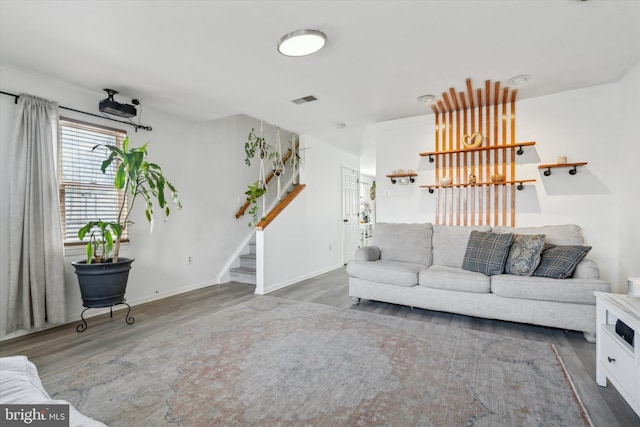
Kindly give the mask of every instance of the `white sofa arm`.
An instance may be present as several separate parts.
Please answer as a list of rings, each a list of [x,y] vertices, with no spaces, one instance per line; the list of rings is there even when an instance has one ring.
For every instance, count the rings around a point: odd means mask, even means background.
[[[599,269],[597,265],[594,261],[585,258],[577,265],[572,277],[579,279],[600,279]]]
[[[381,254],[380,249],[375,246],[365,246],[357,249],[354,256],[354,259],[360,261],[375,261],[380,259]]]
[[[107,427],[106,425],[82,414],[73,406],[68,401],[60,400],[55,400],[51,398],[44,388],[40,379],[36,366],[24,356],[16,356],[0,357],[0,404],[46,405],[53,404],[69,405],[69,427]]]

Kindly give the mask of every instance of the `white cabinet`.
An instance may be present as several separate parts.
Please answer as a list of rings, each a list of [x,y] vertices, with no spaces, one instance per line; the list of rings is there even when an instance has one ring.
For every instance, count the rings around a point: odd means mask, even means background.
[[[640,334],[640,301],[633,299],[621,294],[594,292],[596,299],[597,323],[597,332],[596,351],[597,355],[596,372],[596,383],[601,386],[607,386],[607,379],[612,383],[638,415],[640,415],[640,345],[638,341]],[[616,333],[616,323],[619,319],[636,332],[631,345]]]

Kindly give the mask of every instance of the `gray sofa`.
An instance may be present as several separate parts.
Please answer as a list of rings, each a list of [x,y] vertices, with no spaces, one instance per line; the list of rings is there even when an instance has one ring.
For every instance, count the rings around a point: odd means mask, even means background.
[[[473,227],[424,224],[404,224],[376,223],[372,246],[359,248],[353,260],[348,262],[349,292],[353,304],[358,304],[361,298],[451,313],[581,331],[589,342],[595,342],[596,318],[594,291],[611,292],[610,284],[599,279],[599,271],[595,262],[586,258],[581,259],[569,278],[536,277],[531,271],[522,275],[512,274],[486,274],[468,269],[469,262],[468,243],[473,230],[475,235],[511,234],[516,238],[543,238],[546,249],[557,245],[584,245],[584,240],[579,227],[575,225],[563,225],[521,228],[478,226]],[[504,240],[509,236],[495,236]],[[536,261],[540,263],[540,252]]]

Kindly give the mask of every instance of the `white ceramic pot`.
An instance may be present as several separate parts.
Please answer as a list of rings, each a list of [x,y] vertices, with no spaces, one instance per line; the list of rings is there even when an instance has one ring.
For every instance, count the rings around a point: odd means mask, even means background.
[[[628,295],[634,298],[639,298],[640,300],[640,277],[631,277],[629,278],[628,279]]]

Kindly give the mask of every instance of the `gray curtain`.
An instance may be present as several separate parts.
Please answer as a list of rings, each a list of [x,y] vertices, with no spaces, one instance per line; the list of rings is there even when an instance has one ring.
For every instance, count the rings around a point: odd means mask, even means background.
[[[11,175],[9,179],[9,245],[8,249],[9,273],[7,308],[7,333],[20,329],[38,328],[48,323],[61,323],[65,322],[64,253],[59,209],[55,146],[58,124],[58,107],[56,103],[21,93],[18,101],[16,118],[10,150]]]

